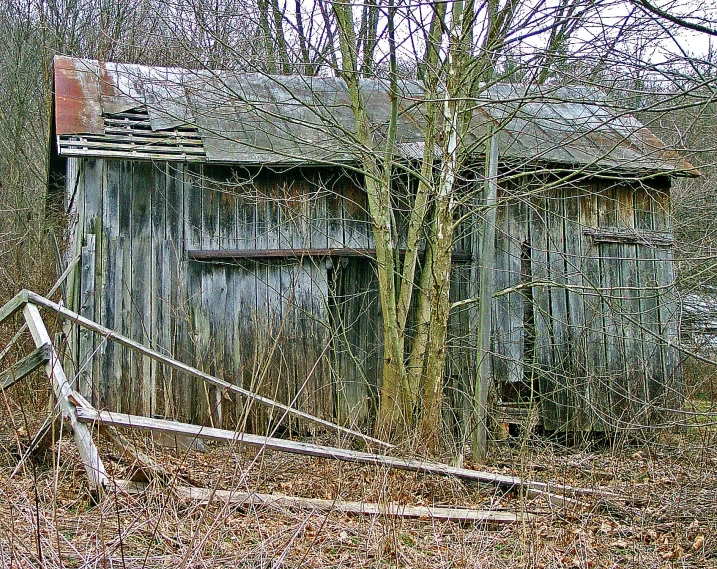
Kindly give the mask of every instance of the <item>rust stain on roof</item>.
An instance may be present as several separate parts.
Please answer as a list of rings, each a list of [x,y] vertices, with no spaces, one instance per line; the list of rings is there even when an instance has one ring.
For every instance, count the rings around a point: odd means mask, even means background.
[[[104,132],[104,126],[102,115],[96,67],[90,61],[58,56],[56,56],[54,62],[55,102],[56,131],[58,135],[89,134],[99,134]]]

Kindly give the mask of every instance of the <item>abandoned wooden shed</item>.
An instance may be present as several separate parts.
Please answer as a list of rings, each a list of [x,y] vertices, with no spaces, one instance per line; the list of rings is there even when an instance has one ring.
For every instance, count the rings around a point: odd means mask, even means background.
[[[371,233],[361,175],[355,172],[359,156],[350,136],[353,118],[346,86],[336,78],[283,77],[163,68],[56,57],[50,191],[61,194],[69,219],[68,259],[81,257],[67,288],[66,303],[84,316],[219,376],[322,417],[369,426],[380,380],[382,343]],[[632,117],[611,108],[597,90],[578,88],[553,89],[546,95],[511,84],[490,87],[475,115],[476,139],[491,120],[500,154],[494,259],[484,260],[494,267],[491,358],[500,403],[505,410],[535,403],[548,430],[608,430],[651,423],[677,400],[681,391],[677,356],[670,344],[676,337],[669,204],[670,177],[694,170]],[[99,408],[227,424],[247,420],[249,429],[263,430],[270,416],[220,392],[210,392],[163,366],[82,332],[74,332],[69,339],[79,390]],[[468,301],[452,313],[445,393],[447,422],[463,423],[469,413],[478,359],[473,322],[475,305]],[[453,300],[474,298],[478,291],[480,207],[464,222],[453,250]],[[410,161],[423,153],[419,85],[404,82],[398,145],[401,160]],[[367,104],[376,129],[385,124],[389,106],[386,88],[378,81],[366,81]]]

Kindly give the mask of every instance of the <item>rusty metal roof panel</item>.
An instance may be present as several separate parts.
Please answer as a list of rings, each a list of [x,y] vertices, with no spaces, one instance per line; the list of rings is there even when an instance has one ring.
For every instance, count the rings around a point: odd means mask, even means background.
[[[138,153],[179,156],[186,160],[250,164],[296,164],[357,162],[366,150],[357,143],[351,99],[342,79],[266,75],[156,67],[57,57],[55,61],[55,104],[60,153],[79,152],[78,140],[65,141],[73,135],[93,135],[81,152],[110,152],[136,157]],[[487,124],[492,122],[502,156],[513,161],[550,163],[599,171],[625,170],[676,173],[697,172],[677,153],[670,150],[635,118],[619,110],[597,89],[581,87],[527,87],[510,83],[489,86],[477,99],[471,132],[478,153],[482,151]],[[423,157],[423,91],[419,82],[401,81],[399,87],[399,117],[396,146],[398,154],[411,161]],[[376,140],[385,136],[391,109],[387,83],[377,80],[362,80],[367,112]],[[137,118],[132,113],[144,114],[142,130],[129,145],[127,134],[108,128],[107,121]],[[148,132],[156,137],[149,144]]]
[[[104,127],[97,79],[98,73],[98,66],[96,61],[56,56],[54,61],[55,109],[56,132],[58,135],[86,133],[98,134],[103,132]]]

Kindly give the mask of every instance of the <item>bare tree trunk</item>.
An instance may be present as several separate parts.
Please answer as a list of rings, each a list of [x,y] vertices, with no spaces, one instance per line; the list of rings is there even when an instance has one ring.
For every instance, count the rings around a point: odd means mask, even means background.
[[[273,14],[278,54],[279,60],[281,64],[281,72],[286,75],[291,74],[291,67],[287,44],[284,32],[283,25],[284,15],[280,8],[277,0],[269,0]]]
[[[392,108],[382,161],[377,152],[377,145],[373,138],[362,92],[357,64],[357,46],[351,7],[335,1],[333,8],[338,25],[342,59],[342,72],[350,94],[356,125],[357,138],[362,147],[362,163],[375,244],[380,297],[383,316],[384,356],[379,408],[376,421],[376,432],[383,437],[392,437],[403,422],[401,396],[405,375],[403,334],[397,325],[396,278],[396,248],[391,199],[391,184],[393,152],[397,118],[397,103],[394,68],[392,84]],[[395,67],[395,44],[391,43],[390,47],[393,52],[392,63]]]
[[[268,14],[269,8],[269,0],[257,0],[259,12],[259,25],[263,37],[266,61],[266,69],[267,73],[272,74],[276,73],[276,59],[274,51],[274,47]]]

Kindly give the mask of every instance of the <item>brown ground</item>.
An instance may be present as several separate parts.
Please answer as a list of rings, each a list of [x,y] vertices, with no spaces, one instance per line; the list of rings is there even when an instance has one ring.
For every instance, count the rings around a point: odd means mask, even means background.
[[[11,480],[10,475],[18,460],[18,440],[26,443],[44,418],[48,393],[41,387],[32,392],[25,383],[0,396],[0,567],[394,567],[712,567],[717,567],[717,452],[709,425],[702,430],[669,435],[649,444],[621,443],[619,447],[581,450],[559,446],[537,438],[496,444],[484,468],[538,479],[607,490],[620,497],[592,498],[586,511],[552,510],[542,499],[534,500],[455,480],[268,452],[258,457],[255,452],[218,444],[208,445],[207,452],[166,450],[140,439],[149,454],[177,477],[166,486],[154,485],[144,496],[106,495],[96,505],[87,489],[83,470],[68,431],[52,451],[33,459]],[[464,506],[536,513],[533,520],[506,526],[367,517],[271,507],[242,509],[215,503],[208,505],[180,501],[170,488],[176,483],[323,498],[373,502],[391,500],[407,504]],[[128,478],[132,469],[116,447],[100,439],[100,451],[109,471],[118,478]],[[30,385],[43,385],[40,377]]]

